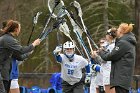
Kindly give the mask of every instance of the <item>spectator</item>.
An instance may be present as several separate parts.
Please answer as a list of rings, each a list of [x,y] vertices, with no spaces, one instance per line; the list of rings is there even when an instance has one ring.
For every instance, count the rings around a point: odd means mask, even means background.
[[[111,70],[110,81],[111,89],[111,93],[129,93],[129,89],[131,85],[132,76],[133,74],[135,61],[136,53],[135,49],[136,47],[136,39],[134,35],[131,31],[133,30],[133,26],[132,24],[122,23],[119,26],[117,33],[116,32],[117,38],[115,44],[115,48],[110,52],[103,49],[101,49],[99,50],[99,54],[103,60],[107,61],[111,61]]]

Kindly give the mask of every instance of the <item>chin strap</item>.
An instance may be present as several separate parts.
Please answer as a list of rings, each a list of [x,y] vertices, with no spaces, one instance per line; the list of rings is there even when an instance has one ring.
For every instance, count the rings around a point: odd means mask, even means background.
[[[65,53],[64,52],[65,56],[70,60],[68,61],[73,61],[74,57],[74,54],[70,56],[69,56]]]

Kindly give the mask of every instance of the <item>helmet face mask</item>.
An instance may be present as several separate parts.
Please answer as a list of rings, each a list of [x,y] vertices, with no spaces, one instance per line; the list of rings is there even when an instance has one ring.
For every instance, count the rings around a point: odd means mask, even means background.
[[[64,51],[64,52],[70,59],[72,56],[75,52],[73,48],[66,48]]]

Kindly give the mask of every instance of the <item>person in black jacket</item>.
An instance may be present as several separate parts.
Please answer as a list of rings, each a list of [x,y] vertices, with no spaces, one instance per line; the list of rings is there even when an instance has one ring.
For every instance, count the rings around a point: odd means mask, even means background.
[[[107,61],[111,61],[112,62],[111,65],[110,83],[110,85],[113,87],[111,88],[112,92],[110,93],[129,93],[129,89],[131,85],[131,82],[134,68],[136,53],[135,49],[136,45],[136,39],[134,35],[131,31],[133,30],[133,26],[132,24],[122,23],[119,26],[118,30],[117,28],[117,38],[116,40],[114,50],[113,48],[112,52],[109,52],[102,49],[99,50],[99,54],[103,60]]]
[[[9,20],[6,26],[2,31],[3,31],[3,35],[0,38],[0,93],[8,93],[9,87],[10,74],[11,66],[12,58],[13,54],[21,55],[32,51],[34,48],[36,46],[40,44],[40,39],[35,40],[33,43],[28,46],[21,46],[17,40],[14,38],[17,37],[19,35],[21,27],[19,22],[11,20]],[[4,68],[5,69],[5,73],[1,76],[1,72]],[[5,82],[2,82],[4,78]]]

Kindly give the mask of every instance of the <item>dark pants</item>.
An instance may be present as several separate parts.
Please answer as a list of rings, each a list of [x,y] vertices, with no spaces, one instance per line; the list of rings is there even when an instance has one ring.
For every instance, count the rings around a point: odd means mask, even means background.
[[[84,85],[82,81],[81,83],[81,81],[73,85],[71,85],[65,81],[63,81],[62,84],[63,93],[84,93],[84,87],[83,89]]]
[[[11,81],[3,80],[4,88],[5,86],[6,93],[9,93],[10,89]]]
[[[0,80],[0,93],[6,93],[5,90],[4,85],[2,80]]]
[[[118,93],[129,93],[129,90],[127,90],[119,86],[115,86],[115,92]]]
[[[5,90],[3,82],[1,75],[1,72],[0,75],[0,93],[6,93]]]

